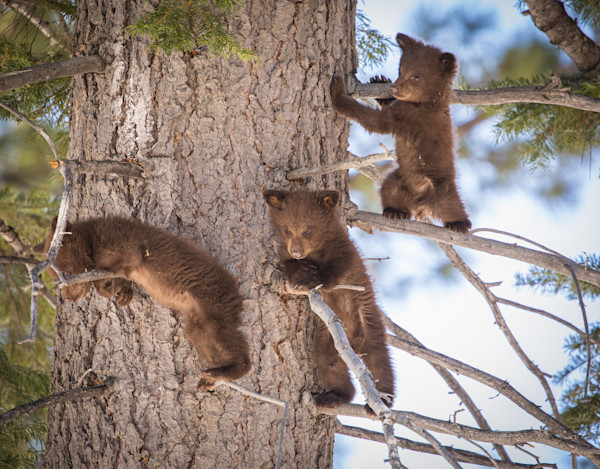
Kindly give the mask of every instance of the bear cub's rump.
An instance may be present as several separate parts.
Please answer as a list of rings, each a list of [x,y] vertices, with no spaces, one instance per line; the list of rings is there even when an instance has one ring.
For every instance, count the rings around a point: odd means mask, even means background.
[[[338,113],[361,124],[367,131],[383,134],[394,134],[396,155],[399,167],[386,178],[380,190],[384,215],[390,218],[424,218],[428,216],[442,220],[445,227],[460,232],[466,232],[472,227],[457,190],[453,145],[453,134],[449,108],[452,81],[457,71],[457,63],[453,54],[447,53],[402,34],[398,34],[396,39],[403,51],[399,68],[399,78],[390,86],[394,100],[378,100],[381,110],[361,104],[345,94],[343,79],[334,75],[330,87],[332,105]],[[370,80],[374,82],[390,81],[382,77]]]
[[[99,294],[108,297],[115,295],[118,305],[129,304],[132,296],[131,281],[137,283],[164,306],[181,311],[185,318],[187,337],[209,367],[205,372],[204,385],[208,386],[216,379],[234,380],[244,376],[250,368],[249,349],[246,339],[240,329],[241,325],[242,298],[238,291],[237,282],[212,256],[187,239],[145,224],[137,219],[114,217],[96,218],[69,224],[60,249],[55,264],[66,276],[97,269],[105,269],[126,279],[103,280],[94,282]],[[68,301],[77,301],[90,291],[91,283],[64,286],[62,290],[63,298]],[[50,233],[44,242],[34,248],[35,252],[47,252],[56,226],[55,219]],[[50,269],[51,275],[56,278],[56,273]]]
[[[358,252],[348,235],[346,227],[340,222],[337,212],[339,191],[287,191],[269,190],[264,192],[272,225],[280,240],[280,261],[289,284],[296,290],[307,290],[321,284],[324,300],[342,321],[354,351],[360,354],[376,381],[376,387],[384,399],[388,396],[390,405],[394,395],[394,377],[386,341],[382,312],[377,306],[371,282]],[[324,384],[325,392],[315,397],[316,405],[323,407],[334,407],[351,401],[355,392],[347,367],[336,351],[332,338],[324,324],[319,320],[315,340],[315,358],[317,371]],[[342,284],[366,287],[364,291],[331,288]]]

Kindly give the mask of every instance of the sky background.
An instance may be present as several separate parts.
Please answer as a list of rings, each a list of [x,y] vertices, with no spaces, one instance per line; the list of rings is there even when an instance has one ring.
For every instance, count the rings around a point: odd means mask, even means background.
[[[378,295],[379,304],[388,316],[433,350],[450,356],[506,380],[529,399],[549,409],[539,382],[528,372],[507,343],[483,297],[458,273],[447,281],[430,273],[446,258],[435,244],[403,234],[377,233],[371,236],[352,228],[351,235],[365,258],[392,257],[384,262],[367,261]],[[480,192],[481,166],[458,160],[459,186],[475,228],[486,227],[510,232],[529,238],[569,257],[598,252],[598,203],[600,199],[599,158],[596,150],[568,168],[577,185],[573,195],[566,203],[549,204],[532,195],[528,188],[515,185],[501,190]],[[446,0],[424,5],[435,5],[431,11],[456,5],[483,10],[492,25],[478,37],[477,43],[461,44],[460,34],[437,37],[434,44],[456,55],[468,80],[473,82],[485,75],[486,63],[470,68],[469,63],[477,57],[489,57],[490,68],[510,44],[536,36],[547,43],[547,38],[534,27],[529,17],[521,15],[512,2],[479,1],[475,2]],[[463,407],[430,365],[403,352],[393,351],[398,389],[394,408],[446,420]],[[487,282],[503,282],[492,291],[498,296],[551,312],[584,329],[579,305],[560,296],[543,295],[527,289],[514,287],[514,274],[528,272],[526,264],[465,249],[456,248],[471,269]],[[568,358],[563,348],[569,329],[544,317],[503,306],[503,315],[525,352],[545,373],[554,374],[565,366]],[[539,423],[494,391],[462,376],[460,380],[481,410],[493,429],[520,430],[540,427]],[[422,24],[414,9],[424,2],[368,0],[357,5],[372,20],[372,26],[392,39],[399,32],[419,37]],[[337,435],[334,468],[343,469],[389,467],[385,445]],[[379,142],[393,149],[392,136],[369,135],[357,124],[353,124],[349,150],[358,155],[380,152]],[[401,462],[408,467],[433,469],[450,467],[441,457],[400,450]],[[394,54],[381,67],[359,71],[357,77],[363,82],[376,73],[396,79],[399,54]],[[545,461],[557,463],[560,468],[571,467],[569,455],[541,446],[527,449]],[[452,114],[457,125],[473,116],[473,111],[463,106],[452,106]],[[381,211],[357,191],[350,196],[360,209]],[[599,304],[588,300],[586,304],[589,322],[598,321],[600,314]],[[381,431],[379,423],[364,424],[363,419],[341,418],[342,422]],[[442,442],[475,451],[479,450],[468,443],[437,435]],[[479,129],[482,139],[493,145],[496,139],[488,124]],[[550,171],[535,170],[529,181],[542,182],[551,175]],[[475,425],[467,410],[457,414],[457,423]],[[396,435],[422,441],[415,434],[396,425]],[[534,463],[533,459],[521,453],[509,452],[519,462]],[[510,242],[514,240],[483,233],[480,235]],[[557,400],[561,395],[561,388],[553,386]],[[355,402],[364,402],[359,394]],[[524,166],[521,171],[532,171]]]

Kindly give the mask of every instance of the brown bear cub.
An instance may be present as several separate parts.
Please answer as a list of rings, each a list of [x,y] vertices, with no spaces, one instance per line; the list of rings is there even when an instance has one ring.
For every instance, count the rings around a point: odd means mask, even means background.
[[[281,242],[279,256],[288,282],[294,290],[306,290],[322,284],[323,299],[342,321],[354,351],[361,356],[376,381],[376,386],[382,397],[391,406],[394,395],[394,377],[386,342],[386,336],[381,311],[376,303],[372,284],[357,250],[348,235],[347,229],[339,220],[337,210],[340,193],[336,191],[287,191],[269,190],[264,192],[272,225]],[[333,340],[325,325],[319,320],[315,341],[315,357],[317,370],[325,386],[325,392],[315,397],[317,406],[331,408],[351,401],[355,393],[347,367],[336,351]],[[366,290],[332,289],[337,285],[351,285],[362,286]]]
[[[382,109],[376,109],[359,103],[345,94],[343,80],[337,76],[333,77],[330,88],[332,103],[338,113],[361,124],[367,131],[384,134],[391,133],[395,135],[395,149],[399,167],[387,176],[380,190],[384,215],[389,218],[398,219],[414,217],[420,219],[430,216],[442,220],[446,227],[458,232],[466,232],[472,227],[457,190],[453,146],[453,133],[449,107],[452,81],[457,71],[455,56],[399,33],[396,39],[402,50],[398,79],[390,87],[394,100],[378,100]],[[372,82],[390,81],[383,77]]]
[[[118,304],[125,305],[131,301],[132,291],[130,280],[138,284],[159,302],[169,308],[180,311],[184,314],[188,339],[209,367],[205,374],[203,386],[209,385],[217,379],[235,380],[245,375],[250,367],[248,343],[240,329],[241,325],[242,298],[239,293],[236,280],[209,254],[189,240],[158,228],[147,225],[136,219],[117,217],[107,217],[79,221],[68,225],[62,243],[56,259],[56,266],[67,276],[97,269],[104,269],[128,279],[105,280],[94,282],[99,294],[110,298],[115,293]],[[91,283],[64,286],[62,290],[63,298],[68,301],[77,301],[90,291]],[[34,248],[35,252],[47,252],[56,226],[55,219],[50,233],[44,242]],[[57,273],[50,269],[51,276],[57,278]]]

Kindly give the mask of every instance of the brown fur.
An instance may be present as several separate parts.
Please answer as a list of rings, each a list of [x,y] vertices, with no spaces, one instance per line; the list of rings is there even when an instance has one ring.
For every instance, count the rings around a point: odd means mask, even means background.
[[[306,290],[322,284],[323,298],[342,321],[353,349],[360,355],[375,378],[377,388],[383,395],[388,394],[391,402],[394,395],[394,377],[386,342],[381,310],[377,306],[371,282],[358,252],[348,235],[347,229],[340,221],[337,214],[339,193],[335,191],[295,191],[264,191],[273,228],[281,241],[280,260],[289,284],[296,290]],[[315,340],[315,357],[317,370],[325,386],[325,392],[315,397],[316,404],[323,407],[334,407],[351,401],[355,392],[346,366],[336,351],[331,336],[323,323],[319,322]],[[366,291],[361,292],[344,289],[332,290],[333,286],[342,284],[364,286]]]
[[[242,298],[239,293],[235,279],[210,255],[189,240],[143,223],[139,220],[116,217],[108,217],[79,221],[68,225],[63,241],[56,260],[56,265],[64,274],[71,275],[97,269],[105,269],[128,279],[105,280],[94,282],[99,294],[110,298],[115,293],[119,305],[129,304],[132,294],[131,281],[137,283],[164,306],[181,311],[185,317],[187,337],[210,368],[205,373],[206,384],[210,384],[214,379],[238,379],[247,373],[250,367],[248,344],[240,329],[241,323]],[[91,283],[64,286],[62,290],[63,297],[68,301],[77,301],[90,291]],[[48,252],[55,226],[55,219],[51,232],[42,244],[35,247],[36,252]],[[56,273],[51,270],[51,275],[56,278]]]
[[[389,104],[389,100],[379,100],[382,109],[375,109],[359,103],[345,94],[343,82],[340,77],[334,76],[330,88],[333,107],[344,117],[357,121],[370,132],[385,134],[392,133],[395,137],[395,149],[399,167],[388,176],[380,189],[384,215],[390,218],[422,218],[429,216],[441,219],[445,226],[459,232],[466,232],[472,227],[457,190],[453,146],[453,137],[449,106],[452,81],[456,73],[457,66],[455,56],[399,33],[397,41],[403,51],[399,68],[399,78],[391,85],[391,92],[395,99]],[[381,76],[373,82],[390,81]]]

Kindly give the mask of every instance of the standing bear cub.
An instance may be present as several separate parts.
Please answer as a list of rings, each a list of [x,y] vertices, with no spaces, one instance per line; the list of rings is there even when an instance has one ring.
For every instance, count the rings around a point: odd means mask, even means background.
[[[180,311],[184,314],[187,338],[209,367],[205,372],[203,386],[208,386],[218,379],[235,380],[245,375],[250,367],[248,343],[240,329],[241,325],[242,298],[239,293],[236,280],[210,255],[187,239],[145,224],[138,220],[113,216],[104,218],[95,218],[68,224],[61,247],[56,258],[56,266],[67,276],[97,269],[104,269],[128,279],[103,280],[94,282],[99,294],[111,298],[114,292],[118,304],[125,305],[131,301],[132,294],[131,281],[137,283],[159,302],[169,308]],[[61,293],[66,301],[77,301],[90,291],[91,282],[64,286]],[[34,248],[35,252],[47,253],[56,225],[55,218],[50,233],[44,241]],[[50,269],[51,277],[58,278],[56,272]]]
[[[288,282],[294,290],[306,290],[322,284],[323,299],[342,321],[354,351],[361,356],[376,381],[376,386],[382,397],[391,406],[394,395],[394,377],[386,342],[386,336],[381,311],[376,303],[372,285],[359,254],[349,237],[346,227],[340,222],[337,212],[339,193],[335,191],[289,191],[269,190],[264,192],[272,225],[281,242],[279,256]],[[355,392],[347,367],[336,351],[332,338],[323,322],[318,323],[315,341],[315,355],[316,367],[325,387],[325,392],[315,397],[316,405],[331,408],[351,401]],[[366,290],[333,289],[338,285],[349,285],[362,286]]]
[[[444,226],[458,232],[466,232],[472,227],[457,190],[453,145],[453,134],[449,106],[452,82],[457,70],[457,63],[453,55],[399,33],[396,38],[402,51],[398,78],[390,87],[394,100],[378,100],[382,109],[376,109],[359,103],[345,94],[343,80],[337,76],[333,77],[330,88],[332,103],[338,113],[361,124],[367,131],[383,134],[392,133],[395,137],[395,150],[399,167],[387,176],[380,190],[384,215],[392,219],[432,217],[443,220]],[[386,79],[378,79],[374,81],[390,81]]]

